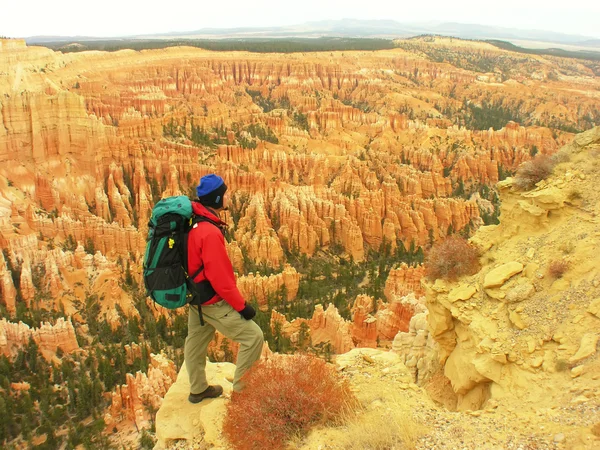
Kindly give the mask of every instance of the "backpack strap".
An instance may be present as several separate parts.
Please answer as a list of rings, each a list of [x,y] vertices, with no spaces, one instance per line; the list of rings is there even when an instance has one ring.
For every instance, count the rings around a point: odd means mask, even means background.
[[[219,229],[224,236],[224,225],[209,218],[204,216],[194,215],[191,222],[190,228],[191,228],[196,224],[202,222],[206,222],[210,223]]]
[[[201,307],[203,303],[211,299],[216,293],[208,279],[206,279],[197,284],[194,280],[204,269],[203,263],[194,273],[188,276],[188,285],[193,294],[190,303],[188,304],[197,306],[201,325],[203,326],[204,322]],[[189,223],[189,228],[187,229],[182,237],[182,241],[183,249],[182,253],[184,260],[183,266],[186,270],[187,275],[188,247],[188,243],[189,233],[195,224],[202,222],[209,222],[220,230],[223,235],[225,233],[221,224],[207,217],[198,215],[193,215]]]
[[[220,224],[207,217],[198,215],[193,215],[190,221],[189,225],[189,229],[185,232],[181,241],[183,244],[182,254],[183,256],[183,266],[186,270],[186,274],[188,272],[187,268],[188,260],[188,243],[189,233],[195,224],[202,222],[207,222],[212,224],[220,230],[223,235],[224,231]],[[204,268],[203,263],[194,274],[188,276],[192,281],[201,273]]]

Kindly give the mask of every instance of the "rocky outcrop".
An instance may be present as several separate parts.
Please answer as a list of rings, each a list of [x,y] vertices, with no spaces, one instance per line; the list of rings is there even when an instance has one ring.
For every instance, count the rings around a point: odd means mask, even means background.
[[[162,404],[163,398],[177,377],[175,363],[161,354],[151,354],[147,373],[138,372],[134,375],[126,374],[126,384],[117,387],[111,395],[112,403],[104,419],[108,426],[123,420],[132,420],[138,429],[150,427],[150,415],[152,410],[157,411]]]
[[[156,436],[158,441],[155,448],[159,450],[169,448],[175,441],[185,441],[189,447],[195,442],[203,442],[215,448],[226,448],[221,435],[222,423],[226,408],[226,398],[232,391],[232,384],[226,378],[232,379],[236,367],[230,363],[212,363],[208,362],[206,368],[207,380],[210,384],[223,386],[224,394],[221,398],[203,401],[197,404],[190,403],[187,399],[190,392],[189,379],[185,364],[181,368],[175,382],[168,391],[156,416]]]
[[[324,342],[329,342],[334,353],[344,353],[355,347],[351,338],[350,324],[344,320],[334,306],[330,304],[325,311],[321,305],[317,305],[312,318],[309,323],[311,340],[313,345],[317,345]]]
[[[403,362],[413,375],[415,382],[421,385],[425,382],[438,370],[439,366],[437,344],[430,333],[427,321],[428,312],[427,311],[416,314],[411,318],[408,331],[401,331],[395,336],[392,346],[392,351],[398,354]]]
[[[269,276],[265,276],[250,274],[246,276],[239,277],[237,281],[237,285],[243,297],[249,301],[256,300],[260,306],[266,308],[268,299],[279,297],[283,294],[286,301],[291,301],[296,298],[300,280],[300,274],[292,267],[287,265],[281,273]]]
[[[393,301],[394,297],[402,297],[407,295],[410,293],[414,293],[417,297],[421,297],[424,293],[423,289],[421,286],[421,280],[425,274],[425,267],[421,265],[419,266],[409,266],[403,263],[397,268],[391,269],[385,284],[384,295],[389,302]]]
[[[235,234],[236,240],[243,251],[249,258],[259,264],[263,263],[271,267],[279,267],[284,262],[283,251],[269,220],[266,214],[264,201],[261,195],[255,195],[250,202],[244,217],[240,219]]]
[[[405,296],[393,296],[391,301],[387,303],[378,301],[376,312],[374,299],[368,296],[360,295],[356,298],[352,311],[352,339],[358,347],[377,347],[380,343],[393,340],[399,331],[408,331],[410,321],[413,315],[424,310],[424,302],[417,299],[413,293]]]
[[[8,269],[6,262],[2,253],[0,253],[0,284],[1,288],[0,292],[1,294],[2,300],[7,309],[8,313],[14,313],[16,310],[16,296],[17,294],[12,276],[12,273]]]
[[[0,352],[7,356],[13,355],[19,350],[24,349],[32,338],[35,341],[43,355],[50,356],[54,354],[59,347],[64,353],[69,353],[79,348],[74,329],[70,318],[66,320],[59,318],[54,325],[44,322],[40,328],[31,328],[27,325],[21,322],[17,324],[9,322],[5,319],[0,319]]]
[[[481,259],[483,266],[479,273],[450,283],[439,280],[426,283],[429,332],[437,343],[440,361],[457,397],[459,410],[480,408],[490,400],[508,402],[516,398],[534,404],[555,404],[565,393],[563,373],[570,364],[572,379],[584,378],[578,384],[593,381],[583,375],[600,367],[596,352],[600,324],[595,317],[587,312],[591,307],[589,298],[598,295],[597,256],[592,249],[596,246],[595,220],[590,220],[589,211],[568,208],[565,203],[569,191],[579,193],[575,198],[595,198],[596,173],[588,169],[589,153],[600,144],[600,128],[585,133],[561,150],[562,158],[571,160],[558,165],[551,177],[529,192],[520,192],[512,189],[512,179],[500,183],[502,206],[500,226],[481,227],[471,240],[484,251]],[[564,261],[568,270],[558,278],[547,268],[557,261]],[[592,284],[582,287],[580,279],[588,279]],[[396,347],[407,347],[399,342]]]
[[[283,314],[278,313],[275,309],[271,312],[270,328],[274,331],[276,322],[280,328],[283,335],[291,339],[292,343],[297,343],[301,327],[304,322],[307,326],[307,332],[311,345],[316,346],[323,344],[328,344],[331,349],[331,353],[339,354],[355,347],[352,338],[351,323],[346,321],[340,316],[338,311],[332,303],[325,310],[322,305],[316,305],[312,319],[306,319],[298,318],[288,322]]]

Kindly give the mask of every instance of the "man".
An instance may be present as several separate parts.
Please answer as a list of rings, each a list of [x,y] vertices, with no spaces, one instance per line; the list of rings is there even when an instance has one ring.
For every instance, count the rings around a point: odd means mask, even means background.
[[[201,306],[201,313],[205,324],[201,324],[199,312],[196,306],[190,306],[188,322],[188,334],[185,344],[184,356],[190,382],[189,402],[197,403],[206,398],[214,398],[222,395],[223,389],[220,385],[208,386],[205,370],[208,345],[214,337],[215,329],[228,338],[240,344],[233,384],[234,391],[239,392],[243,387],[240,381],[242,376],[261,355],[264,339],[262,331],[252,319],[257,312],[245,302],[237,287],[232,265],[227,254],[222,229],[227,225],[219,219],[219,213],[225,209],[225,195],[227,188],[222,178],[214,174],[203,176],[197,188],[198,201],[192,202],[194,214],[214,222],[202,221],[193,225],[188,238],[188,272],[193,275],[201,266],[205,268],[193,279],[197,283],[207,279],[216,293],[210,300]]]

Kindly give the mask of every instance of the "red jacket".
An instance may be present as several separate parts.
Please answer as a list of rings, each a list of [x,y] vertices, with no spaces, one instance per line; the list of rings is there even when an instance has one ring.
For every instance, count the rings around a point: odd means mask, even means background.
[[[199,222],[190,230],[188,238],[188,271],[193,275],[203,263],[204,268],[193,281],[198,282],[208,279],[217,294],[212,299],[204,304],[208,305],[213,304],[223,299],[237,311],[241,311],[245,306],[245,301],[237,287],[232,265],[227,253],[224,236],[218,228],[209,222]],[[217,223],[225,225],[218,217],[201,204],[197,202],[192,202],[194,214],[206,217]]]

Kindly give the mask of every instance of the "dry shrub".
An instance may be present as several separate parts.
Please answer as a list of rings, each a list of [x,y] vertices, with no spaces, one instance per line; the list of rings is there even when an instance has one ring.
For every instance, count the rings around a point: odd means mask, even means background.
[[[569,151],[565,148],[563,148],[558,151],[551,156],[552,160],[554,164],[558,164],[566,162],[569,162],[571,157]]]
[[[576,189],[571,189],[573,190],[570,190],[567,196],[567,199],[571,202],[575,202],[583,199],[583,195],[581,191]]]
[[[336,371],[334,367],[319,359],[305,355],[286,356],[278,355],[259,363],[244,375],[245,387],[243,391],[232,396],[232,400],[228,405],[223,427],[224,434],[236,450],[260,450],[283,449],[290,438],[305,434],[312,425],[336,422],[356,404],[348,383]]]
[[[479,270],[479,252],[463,238],[458,236],[451,236],[433,245],[429,253],[425,264],[428,277],[431,279],[443,278],[452,280],[464,275],[471,275],[475,273]]]
[[[552,172],[555,162],[549,157],[545,155],[536,155],[536,157],[520,166],[515,176],[514,185],[521,190],[530,190],[535,187],[536,184],[542,180],[546,179]]]
[[[569,362],[565,359],[557,359],[555,363],[555,370],[559,372],[561,372],[565,371],[569,369]]]
[[[339,442],[344,450],[367,450],[414,449],[419,438],[426,433],[425,428],[413,418],[413,412],[408,408],[398,404],[384,410],[380,409],[370,410],[348,424],[344,433]]]
[[[566,254],[570,254],[574,252],[575,248],[575,244],[573,242],[567,241],[568,242],[563,242],[559,247],[559,248],[562,252]]]
[[[562,277],[567,271],[569,266],[567,262],[563,260],[557,260],[551,262],[548,267],[548,274],[553,278],[557,279]]]

